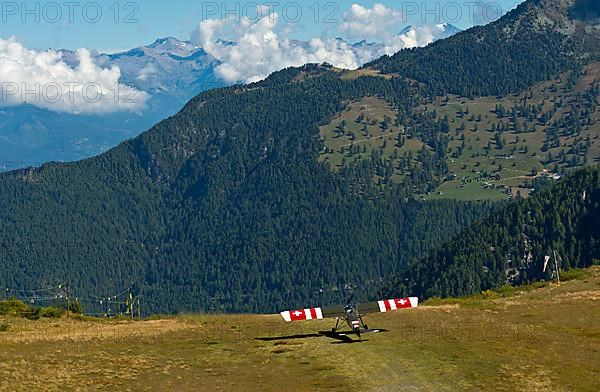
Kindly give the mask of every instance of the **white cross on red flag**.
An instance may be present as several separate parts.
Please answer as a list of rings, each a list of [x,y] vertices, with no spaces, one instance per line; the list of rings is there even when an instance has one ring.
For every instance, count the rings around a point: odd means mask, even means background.
[[[412,308],[418,306],[418,298],[414,297],[408,297],[410,298],[391,299],[378,301],[379,308],[381,312],[386,312],[395,310],[400,309]]]
[[[313,320],[323,319],[321,308],[306,308],[308,309],[303,309],[281,312],[282,317],[288,322],[294,321]]]

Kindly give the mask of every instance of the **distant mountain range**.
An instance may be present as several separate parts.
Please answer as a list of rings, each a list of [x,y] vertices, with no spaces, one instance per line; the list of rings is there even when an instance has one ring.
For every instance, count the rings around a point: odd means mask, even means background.
[[[29,105],[1,108],[0,133],[0,170],[6,170],[53,161],[73,161],[99,154],[127,139],[134,137],[162,119],[174,114],[192,97],[208,89],[223,86],[223,82],[215,76],[214,67],[219,62],[195,45],[172,38],[162,38],[151,44],[120,53],[110,54],[92,53],[93,59],[99,66],[107,68],[117,66],[121,71],[121,83],[132,86],[150,94],[146,109],[138,113],[125,112],[99,115],[83,115],[59,113]],[[75,67],[78,61],[75,51],[61,50],[64,62]]]
[[[146,108],[138,113],[125,112],[99,115],[83,115],[60,113],[29,105],[0,108],[0,171],[30,166],[38,166],[49,161],[74,161],[97,155],[125,140],[136,136],[158,122],[178,112],[188,100],[203,91],[224,86],[225,82],[216,75],[215,68],[221,62],[190,41],[182,41],[172,37],[158,39],[150,45],[138,47],[121,53],[107,54],[93,52],[92,56],[96,64],[104,68],[119,67],[121,74],[121,83],[134,87],[151,95]],[[361,41],[351,46],[360,58],[367,58],[382,51],[384,44]],[[434,29],[434,40],[448,37],[461,30],[451,25],[439,25]],[[68,50],[60,50],[64,62],[73,67],[77,65],[78,60],[75,52]],[[422,27],[407,26],[399,35],[409,35],[412,31],[416,32]],[[309,45],[302,41],[292,41],[296,45]]]

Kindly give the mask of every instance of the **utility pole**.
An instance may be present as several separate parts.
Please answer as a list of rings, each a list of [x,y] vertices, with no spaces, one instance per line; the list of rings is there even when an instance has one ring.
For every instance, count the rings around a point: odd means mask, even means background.
[[[129,317],[130,313],[130,295],[130,289],[128,289],[129,291],[128,291],[126,299],[124,304],[125,306],[125,317]]]
[[[106,304],[106,317],[109,318],[110,318],[110,314],[111,310],[110,305],[111,298],[107,295]]]
[[[69,318],[70,310],[70,286],[67,282],[66,286],[67,298],[67,318]]]
[[[134,307],[133,294],[133,290],[131,286],[130,285],[129,292],[129,300],[130,308],[128,309],[132,320],[134,319]]]
[[[557,255],[555,250],[553,250],[555,264],[555,268],[557,277],[557,281],[558,285],[560,285],[560,281],[559,268],[557,259]]]

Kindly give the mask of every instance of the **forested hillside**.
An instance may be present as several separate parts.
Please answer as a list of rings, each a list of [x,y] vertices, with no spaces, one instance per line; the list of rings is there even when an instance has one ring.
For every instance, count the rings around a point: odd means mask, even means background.
[[[387,73],[401,75],[424,83],[433,94],[440,95],[451,93],[471,98],[478,96],[504,96],[510,93],[519,92],[535,83],[557,77],[559,73],[598,58],[598,40],[600,33],[596,28],[589,28],[588,20],[582,20],[577,8],[581,0],[528,0],[499,20],[488,25],[469,29],[445,40],[435,42],[426,48],[404,50],[392,56],[385,56],[365,66]]]
[[[135,283],[142,290],[147,312],[174,312],[180,310],[271,311],[292,306],[341,302],[351,290],[359,297],[373,296],[383,280],[480,219],[499,207],[485,202],[419,201],[452,176],[453,158],[448,155],[455,146],[457,127],[443,116],[431,115],[428,107],[452,92],[469,95],[512,92],[562,72],[579,72],[582,66],[592,64],[595,54],[586,33],[571,34],[556,22],[550,35],[522,27],[531,15],[544,15],[545,19],[580,25],[566,16],[568,9],[550,7],[570,0],[530,1],[494,25],[470,30],[452,40],[420,50],[403,52],[359,72],[345,72],[322,64],[284,70],[259,83],[208,91],[191,100],[180,113],[160,123],[147,132],[98,157],[72,164],[50,164],[0,175],[0,286],[23,290],[67,281],[78,297],[102,297]],[[366,129],[364,138],[378,137],[369,148],[342,147],[340,154],[365,154],[366,158],[356,161],[335,155],[332,138],[349,138],[339,114],[373,109],[382,113],[370,113],[354,125]],[[537,47],[524,56],[510,50],[503,56],[484,56],[478,49],[461,46],[463,42],[477,42],[481,33],[492,51],[499,26],[520,26],[513,42],[525,42],[521,48]],[[438,73],[438,54],[463,53],[459,62]],[[392,160],[394,146],[384,144],[392,132],[399,132],[403,150]],[[592,74],[591,93],[578,101],[589,105],[597,96]],[[511,118],[522,118],[530,108],[526,105]],[[558,122],[564,116],[557,109],[549,119]],[[577,56],[569,56],[564,45],[577,49]],[[499,53],[509,49],[501,39]],[[401,67],[410,62],[413,74]],[[557,129],[559,133],[568,128],[562,122]],[[582,114],[581,122],[595,117]],[[458,290],[462,282],[450,285]],[[515,127],[514,121],[502,126]]]
[[[530,198],[521,200],[508,206],[481,223],[475,225],[424,259],[414,260],[403,268],[403,272],[387,283],[386,295],[398,295],[410,293],[425,298],[436,296],[463,296],[508,284],[523,283],[551,278],[554,271],[554,252],[556,252],[559,268],[566,270],[576,267],[587,267],[600,261],[600,168],[588,168],[575,173],[554,186],[541,192]],[[544,271],[544,262],[547,255],[552,257]]]
[[[340,109],[345,99],[381,93],[402,108],[411,108],[414,95],[406,93],[410,87],[400,80],[388,81],[382,78],[365,78],[343,81],[328,67],[308,66],[301,70],[283,71],[262,84],[211,91],[192,100],[179,114],[157,125],[150,131],[97,158],[71,164],[49,164],[41,168],[2,174],[0,183],[1,267],[2,287],[30,288],[68,281],[79,297],[101,296],[134,283],[143,289],[146,311],[204,310],[269,311],[307,300],[328,302],[341,300],[351,288],[368,296],[382,279],[399,268],[410,256],[425,255],[425,251],[488,212],[490,205],[449,202],[422,204],[407,198],[407,191],[401,188],[365,187],[360,194],[351,190],[354,177],[337,176],[318,160],[318,123]],[[300,83],[288,82],[303,71],[313,76]]]

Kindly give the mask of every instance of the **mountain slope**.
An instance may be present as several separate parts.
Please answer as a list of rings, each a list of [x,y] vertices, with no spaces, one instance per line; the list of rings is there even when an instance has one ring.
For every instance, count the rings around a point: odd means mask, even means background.
[[[435,94],[453,93],[468,97],[487,95],[504,95],[520,91],[534,83],[555,77],[562,71],[598,58],[598,46],[600,31],[592,22],[570,18],[569,15],[577,0],[531,0],[523,3],[499,20],[486,26],[473,28],[442,41],[437,42],[424,49],[413,49],[402,51],[391,57],[385,56],[365,66],[371,68],[408,77],[424,83]]]
[[[395,270],[410,255],[418,255],[488,211],[486,207],[446,202],[425,205],[399,197],[404,193],[372,189],[363,197],[349,192],[348,180],[335,175],[317,161],[317,123],[337,111],[345,98],[383,91],[402,96],[405,88],[378,78],[342,81],[334,70],[311,66],[280,73],[260,84],[209,91],[192,100],[179,114],[159,124],[148,132],[96,158],[70,164],[52,164],[2,175],[0,183],[2,279],[10,287],[29,287],[67,280],[80,295],[116,290],[134,281],[143,289],[149,311],[169,311],[217,308],[236,311],[273,310],[311,297],[313,292],[323,290],[322,301],[339,301],[344,295],[343,286],[356,287],[367,295],[381,278]],[[302,71],[314,75],[300,83],[291,82]]]
[[[411,113],[398,113],[385,101],[362,100],[350,103],[321,128],[320,136],[325,146],[320,158],[337,172],[372,165],[376,182],[402,184],[407,187],[415,187],[417,195],[428,199],[447,198],[466,200],[505,199],[530,193],[536,179],[561,175],[575,169],[600,162],[600,119],[599,100],[600,65],[598,61],[600,25],[596,20],[572,18],[577,2],[562,0],[528,1],[500,20],[487,26],[474,28],[424,48],[404,50],[391,57],[382,57],[355,74],[392,76],[412,80],[420,86],[423,100]]]
[[[347,73],[327,65],[309,65],[277,72],[263,82],[208,91],[191,100],[178,114],[160,123],[147,132],[98,157],[71,164],[50,164],[37,169],[22,170],[0,175],[0,280],[15,288],[29,288],[68,280],[80,296],[113,292],[134,282],[142,288],[149,311],[214,309],[232,311],[270,311],[309,302],[323,304],[344,301],[349,289],[364,297],[371,297],[381,281],[411,260],[419,258],[492,210],[489,205],[445,201],[422,203],[413,198],[436,187],[448,173],[447,150],[448,136],[443,119],[428,115],[420,109],[434,98],[432,85],[398,76],[396,72],[385,74],[364,70]],[[359,164],[335,170],[329,162],[318,161],[327,144],[320,136],[322,128],[352,103],[375,99],[397,115],[397,126],[420,143],[418,153],[404,159],[408,182],[386,182],[385,162],[377,152]],[[498,57],[498,75],[478,87],[489,90],[511,78],[513,70]],[[419,51],[399,53],[407,59],[432,56],[436,44]],[[545,63],[553,53],[533,51],[528,62]],[[496,27],[478,28],[457,35],[494,34]],[[454,41],[443,41],[450,52],[459,50]],[[508,25],[520,15],[513,13],[501,23]],[[541,77],[529,80],[509,82],[511,88]],[[474,69],[479,59],[476,55],[467,66]],[[532,34],[544,45],[546,36]]]
[[[554,260],[544,272],[545,256],[556,252],[561,269],[589,266],[600,261],[600,227],[596,224],[600,218],[600,168],[589,168],[576,173],[553,187],[530,198],[511,205],[481,223],[477,224],[424,259],[414,261],[405,267],[403,272],[388,283],[388,294],[410,293],[425,298],[433,296],[462,296],[505,285],[551,278]]]

